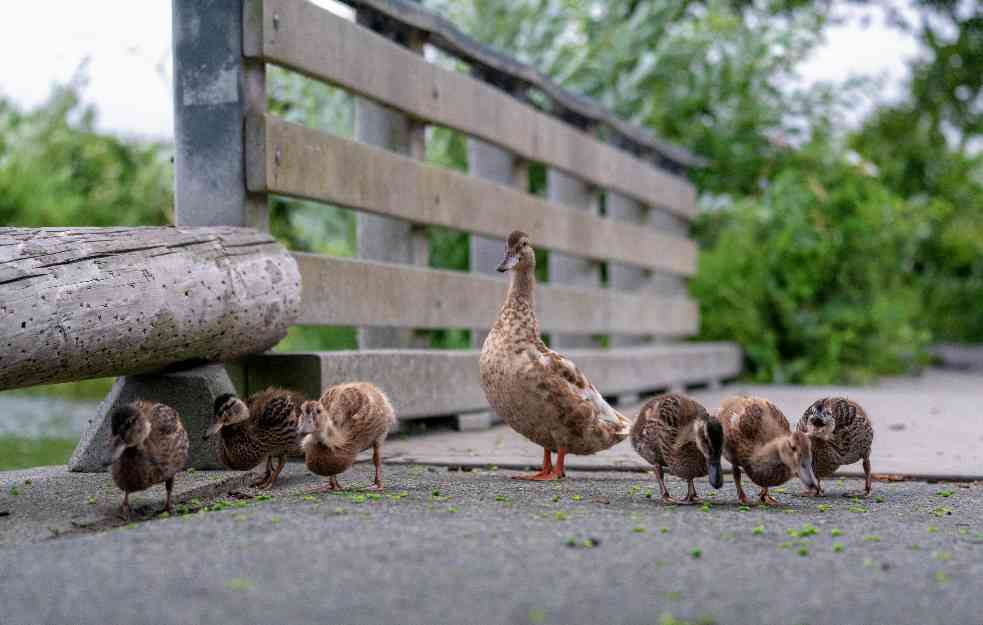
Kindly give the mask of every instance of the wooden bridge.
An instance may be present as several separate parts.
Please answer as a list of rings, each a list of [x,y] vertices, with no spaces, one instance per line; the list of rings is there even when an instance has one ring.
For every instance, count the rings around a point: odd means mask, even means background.
[[[463,428],[491,421],[478,379],[477,350],[503,299],[506,284],[493,273],[510,230],[526,230],[538,248],[548,250],[548,283],[540,287],[538,317],[553,346],[569,353],[604,393],[625,400],[658,390],[717,382],[740,371],[741,354],[733,344],[682,342],[698,330],[698,305],[687,296],[686,280],[696,268],[697,248],[687,237],[689,220],[697,213],[695,189],[684,176],[686,168],[706,165],[699,159],[618,118],[588,99],[565,91],[532,68],[474,41],[437,16],[404,0],[346,0],[357,16],[354,22],[304,0],[173,0],[176,199],[175,228],[0,229],[0,389],[110,375],[121,376],[70,462],[77,471],[97,469],[105,457],[106,417],[117,403],[146,394],[176,404],[193,435],[206,427],[213,397],[235,385],[242,394],[273,384],[297,388],[314,398],[327,385],[355,379],[373,380],[390,394],[402,420],[455,415]],[[357,210],[358,259],[287,252],[267,234],[269,194],[333,204]],[[270,63],[357,95],[355,141],[282,120],[266,110],[266,68]],[[359,351],[312,353],[262,353],[283,338],[290,324],[358,326]],[[470,273],[429,269],[427,224],[470,233]],[[445,126],[468,136],[468,174],[423,163],[427,125]],[[416,349],[412,333],[415,328],[472,329],[472,350]],[[470,68],[467,74],[430,61],[424,47],[433,45]],[[546,165],[546,196],[529,193],[528,164]],[[196,467],[214,465],[207,448],[192,453]]]

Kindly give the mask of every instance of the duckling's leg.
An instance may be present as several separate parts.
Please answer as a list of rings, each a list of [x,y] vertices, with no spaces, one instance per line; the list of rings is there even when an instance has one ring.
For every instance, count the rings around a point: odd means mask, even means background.
[[[544,454],[543,467],[538,473],[530,475],[514,476],[511,479],[540,481],[556,479],[554,472],[550,450],[544,448]]]
[[[130,518],[130,514],[131,510],[128,501],[128,491],[124,491],[124,497],[119,510],[119,516],[124,520],[128,521]]]
[[[774,506],[780,505],[779,502],[772,497],[768,493],[768,488],[762,488],[759,497],[761,504],[765,505]]]
[[[666,486],[664,479],[664,474],[662,466],[659,464],[655,464],[655,472],[660,488],[662,502],[673,504],[678,504],[679,502],[672,498]]]
[[[174,484],[174,478],[172,477],[165,481],[165,485],[166,493],[165,503],[163,511],[169,513],[171,512],[172,492]]]
[[[819,497],[825,495],[825,493],[821,485],[821,481],[817,475],[816,486],[814,489],[807,489],[803,490],[800,494],[801,496],[810,497]]]
[[[340,484],[335,476],[329,476],[329,483],[328,490],[335,491],[339,490],[343,490],[343,488]]]
[[[865,489],[861,492],[845,492],[841,495],[848,498],[859,497],[867,497],[871,493],[872,483],[871,464],[868,456],[863,459],[863,465],[865,476]]]
[[[693,480],[689,478],[688,483],[688,489],[686,498],[682,500],[681,504],[688,505],[699,504],[703,501],[698,497]]]
[[[741,470],[736,464],[732,464],[732,469],[734,481],[736,488],[739,502],[743,505],[749,505],[749,501],[745,491],[743,489],[741,481]]]
[[[265,474],[260,478],[252,483],[251,486],[258,488],[264,488],[264,484],[266,484],[270,477],[272,473],[272,457],[268,455],[267,460]]]
[[[286,458],[286,454],[280,454],[277,459],[277,466],[268,476],[266,480],[261,487],[265,489],[271,487],[278,477],[285,465]],[[269,463],[272,463],[272,458],[270,458]]]
[[[373,486],[369,489],[381,491],[384,489],[381,477],[381,445],[380,441],[376,441],[373,445],[373,461],[375,468],[375,476]]]

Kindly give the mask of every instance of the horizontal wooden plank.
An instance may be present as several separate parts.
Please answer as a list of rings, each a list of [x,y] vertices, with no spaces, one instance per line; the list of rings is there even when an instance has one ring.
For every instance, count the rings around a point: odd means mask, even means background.
[[[494,323],[507,290],[507,279],[459,272],[300,253],[295,253],[303,284],[301,314],[297,323],[304,325],[341,325],[488,329]],[[662,336],[687,336],[698,330],[698,306],[687,297],[665,297],[621,291],[542,285],[536,291],[537,311],[542,331],[581,334],[648,334]]]
[[[695,189],[687,180],[656,168],[565,123],[542,112],[475,78],[437,66],[416,54],[364,28],[303,0],[252,0],[262,3],[260,33],[244,37],[244,54],[271,62],[399,109],[423,121],[443,125],[506,148],[527,159],[544,162],[600,187],[615,190],[688,218],[696,215]]]
[[[312,397],[318,396],[325,387],[343,382],[365,380],[377,384],[389,395],[400,418],[413,418],[487,410],[487,402],[479,381],[478,366],[478,351],[394,350],[359,351],[256,355],[245,358],[247,384],[251,392],[273,384],[296,389]],[[641,392],[730,378],[740,374],[742,356],[738,347],[729,343],[680,343],[680,344],[601,350],[571,350],[566,352],[585,372],[602,393],[608,395]]]
[[[683,148],[660,139],[647,129],[623,120],[589,97],[566,90],[535,68],[473,38],[457,29],[450,21],[416,3],[403,0],[342,0],[355,8],[379,14],[425,34],[429,43],[499,79],[505,78],[522,87],[534,87],[542,91],[559,107],[594,123],[606,124],[616,131],[635,148],[653,151],[663,158],[683,167],[705,167],[708,162]]]
[[[327,202],[420,223],[443,226],[505,240],[513,229],[525,230],[539,247],[603,261],[612,261],[680,275],[691,275],[696,269],[697,247],[692,241],[676,235],[575,210],[508,187],[440,167],[426,165],[414,159],[268,116],[250,116],[247,121],[247,137],[252,145],[247,150],[247,182],[251,191],[273,193]]]

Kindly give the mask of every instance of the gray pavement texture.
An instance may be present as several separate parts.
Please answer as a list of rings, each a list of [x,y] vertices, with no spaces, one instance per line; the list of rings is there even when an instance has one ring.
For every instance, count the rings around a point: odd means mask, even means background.
[[[730,480],[712,497],[704,480],[697,485],[709,506],[666,506],[648,494],[657,487],[651,474],[621,472],[575,472],[559,483],[516,482],[505,469],[458,471],[419,465],[385,466],[386,492],[379,494],[361,490],[371,479],[371,466],[360,463],[341,480],[353,490],[340,494],[312,493],[323,482],[292,462],[283,481],[261,498],[232,474],[203,472],[178,477],[180,482],[214,482],[241,494],[235,497],[185,499],[185,513],[114,527],[92,523],[73,532],[0,544],[0,623],[446,623],[715,623],[720,624],[981,623],[983,612],[983,483],[876,482],[872,498],[858,501],[839,495],[860,488],[859,479],[831,480],[824,499],[802,498],[794,481],[777,494],[779,508],[739,507]],[[0,518],[0,537],[42,505],[29,492],[66,473],[62,468],[37,472],[29,485],[25,473],[4,473],[0,506],[13,514]],[[97,491],[99,514],[109,514],[117,501],[108,491]],[[85,489],[106,486],[108,475],[88,475]],[[161,501],[162,493],[150,491],[143,502]],[[685,486],[673,478],[669,489],[679,494]]]

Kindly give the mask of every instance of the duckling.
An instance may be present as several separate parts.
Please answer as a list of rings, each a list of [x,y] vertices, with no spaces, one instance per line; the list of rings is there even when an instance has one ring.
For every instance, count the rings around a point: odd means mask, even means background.
[[[796,430],[808,435],[812,444],[813,466],[817,478],[830,477],[841,465],[850,465],[862,459],[865,476],[865,489],[863,495],[868,496],[871,490],[871,473],[870,454],[874,433],[870,419],[860,405],[848,399],[840,397],[831,397],[818,400],[809,407],[797,423]],[[824,493],[818,480],[814,489],[807,491],[803,495],[820,496]],[[854,496],[848,493],[843,496]]]
[[[336,476],[352,466],[358,453],[371,447],[373,451],[373,462],[375,467],[374,490],[383,490],[381,475],[381,449],[389,430],[396,422],[395,412],[388,398],[378,387],[370,383],[361,382],[336,385],[327,389],[318,401],[310,400],[302,403],[299,430],[307,468],[315,474],[329,477],[328,491],[341,489]]]
[[[125,494],[119,511],[121,516],[128,520],[130,516],[129,493],[144,490],[163,481],[166,489],[164,511],[170,512],[175,475],[185,467],[188,457],[189,439],[178,414],[174,409],[164,404],[139,400],[116,409],[111,418],[112,445],[112,476],[115,483]]]
[[[811,444],[808,436],[800,432],[792,433],[787,419],[781,411],[769,401],[763,398],[742,396],[722,401],[719,417],[725,434],[724,455],[733,466],[733,473],[739,499],[742,504],[747,504],[748,500],[741,483],[741,470],[746,471],[751,481],[762,488],[759,497],[762,504],[777,505],[777,501],[768,494],[768,488],[782,484],[796,474],[807,488],[816,488],[817,481],[813,470]]]
[[[542,469],[533,475],[517,476],[513,479],[554,480],[565,477],[565,457],[567,453],[586,455],[605,450],[628,437],[632,422],[609,405],[590,381],[569,359],[549,349],[541,339],[535,312],[535,254],[528,235],[518,230],[509,235],[504,259],[496,270],[500,272],[512,271],[509,289],[496,321],[483,344],[479,362],[481,383],[490,405],[512,429],[544,448]],[[557,465],[553,466],[551,452],[557,453]]]
[[[224,394],[214,401],[214,421],[202,438],[206,440],[218,433],[222,433],[216,445],[220,462],[231,470],[250,470],[266,459],[265,474],[251,485],[260,488],[270,488],[284,467],[287,455],[301,455],[300,441],[297,431],[300,406],[304,399],[300,393],[271,387],[248,398],[245,402],[232,394]],[[277,466],[273,466],[273,457],[277,456]]]
[[[709,475],[709,482],[714,489],[720,489],[723,483],[720,462],[723,445],[723,430],[720,422],[716,417],[710,416],[703,406],[690,398],[677,394],[669,394],[655,397],[643,406],[631,429],[630,437],[634,449],[646,460],[654,466],[663,502],[691,504],[700,503],[693,483],[694,478]],[[671,498],[664,481],[663,466],[668,467],[669,472],[688,481],[688,492],[686,498],[680,502]]]

